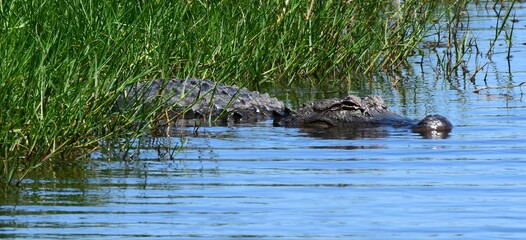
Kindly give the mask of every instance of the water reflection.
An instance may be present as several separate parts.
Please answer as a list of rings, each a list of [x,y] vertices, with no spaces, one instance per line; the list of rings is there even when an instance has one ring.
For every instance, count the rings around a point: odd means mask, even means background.
[[[299,132],[304,133],[308,136],[311,137],[323,139],[345,139],[349,140],[358,139],[371,139],[386,138],[389,134],[389,130],[385,128],[344,128],[332,127],[330,128],[303,128],[299,129]]]
[[[331,145],[327,145],[323,146],[311,146],[308,148],[317,149],[325,149],[344,150],[354,150],[373,149],[383,149],[387,147],[380,145],[362,145],[364,146],[356,145],[342,145],[344,146],[339,145],[329,146]]]
[[[417,132],[425,139],[446,139],[449,137],[450,133],[448,130],[448,132],[438,131],[428,131],[426,132]]]
[[[303,128],[298,131],[304,133],[308,136],[311,137],[323,139],[345,139],[349,140],[364,139],[373,139],[386,138],[394,132],[397,133],[404,132],[411,136],[412,131],[408,129],[399,129],[382,127],[374,128],[346,128],[333,127],[329,128]],[[428,131],[424,132],[415,132],[418,134],[424,139],[447,139],[450,132]]]

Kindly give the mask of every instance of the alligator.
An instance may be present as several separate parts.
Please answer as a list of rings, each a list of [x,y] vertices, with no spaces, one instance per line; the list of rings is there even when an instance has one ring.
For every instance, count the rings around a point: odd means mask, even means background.
[[[148,82],[140,82],[129,86],[117,102],[117,107],[122,108],[129,105],[140,106],[147,106],[154,101],[161,101],[164,105],[167,118],[162,124],[173,121],[189,123],[196,125],[206,122],[227,125],[242,123],[250,123],[268,120],[273,120],[274,126],[323,129],[365,129],[389,126],[396,128],[405,127],[425,137],[436,138],[445,138],[453,127],[446,117],[439,115],[429,115],[419,121],[412,120],[390,111],[380,96],[372,95],[364,97],[350,96],[339,98],[323,99],[316,102],[306,104],[301,108],[294,110],[286,106],[283,102],[264,93],[206,80],[187,78],[189,79],[156,80]]]

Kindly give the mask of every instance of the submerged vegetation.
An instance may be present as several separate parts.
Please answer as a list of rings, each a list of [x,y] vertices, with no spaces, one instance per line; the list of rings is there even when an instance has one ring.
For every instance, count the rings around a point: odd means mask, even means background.
[[[209,78],[217,81],[246,86],[253,89],[265,84],[289,85],[298,83],[323,84],[330,80],[341,82],[357,79],[361,81],[370,81],[368,77],[379,73],[388,75],[407,63],[406,59],[415,52],[431,29],[435,29],[444,14],[444,6],[451,6],[449,10],[463,7],[466,1],[444,4],[434,1],[411,0],[400,2],[395,0],[305,1],[296,0],[276,1],[133,1],[123,0],[55,1],[14,0],[0,2],[0,98],[3,105],[0,115],[0,181],[16,183],[32,170],[61,160],[68,161],[81,158],[96,150],[104,140],[131,138],[147,133],[147,129],[136,122],[148,122],[158,109],[155,105],[146,110],[136,105],[116,112],[114,104],[127,85],[139,81],[177,77]]]

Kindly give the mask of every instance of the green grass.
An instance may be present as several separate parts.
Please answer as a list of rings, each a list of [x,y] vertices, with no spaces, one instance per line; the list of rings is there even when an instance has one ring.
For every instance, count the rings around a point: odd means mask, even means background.
[[[283,85],[306,83],[315,85],[326,84],[329,80],[348,81],[355,79],[370,81],[370,76],[380,73],[388,74],[406,63],[406,58],[413,53],[437,18],[435,1],[408,0],[400,7],[390,0],[313,1],[232,1],[92,0],[80,1],[13,0],[0,2],[0,98],[3,105],[0,115],[0,179],[5,182],[21,179],[29,172],[53,161],[79,159],[96,150],[102,140],[137,137],[147,131],[136,122],[148,121],[157,110],[155,106],[143,112],[138,105],[121,112],[113,111],[114,102],[127,85],[134,82],[160,78],[187,77],[206,78],[256,89],[261,85],[272,83]]]

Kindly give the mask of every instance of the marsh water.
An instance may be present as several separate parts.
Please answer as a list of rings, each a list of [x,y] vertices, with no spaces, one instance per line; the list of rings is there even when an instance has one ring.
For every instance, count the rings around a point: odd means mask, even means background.
[[[324,239],[337,238],[364,239],[526,239],[526,101],[520,87],[502,88],[526,82],[526,3],[516,3],[511,55],[508,60],[508,44],[501,35],[490,58],[484,54],[466,60],[470,73],[464,75],[447,74],[440,70],[438,58],[446,49],[429,50],[424,58],[414,57],[412,69],[406,69],[401,80],[403,91],[390,87],[373,89],[374,93],[381,95],[394,112],[417,119],[431,113],[439,113],[448,117],[455,126],[447,139],[427,139],[406,129],[382,128],[359,132],[328,133],[324,130],[309,130],[273,127],[271,122],[242,126],[201,128],[197,137],[190,135],[182,142],[179,137],[137,139],[136,149],[114,156],[103,151],[93,154],[93,161],[81,166],[57,166],[53,176],[25,180],[20,188],[0,189],[0,237],[14,239],[101,239],[158,238],[175,239],[202,238]],[[485,53],[495,35],[495,11],[482,4],[471,4],[464,21],[468,22],[480,50]],[[478,65],[485,68],[476,75],[473,82],[468,80]],[[324,91],[325,95],[341,96],[341,91]],[[473,91],[484,86],[500,86],[477,92]],[[173,152],[182,144],[186,145],[182,152]]]

